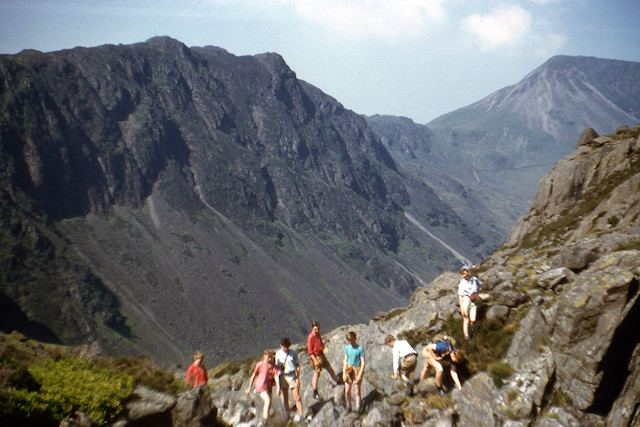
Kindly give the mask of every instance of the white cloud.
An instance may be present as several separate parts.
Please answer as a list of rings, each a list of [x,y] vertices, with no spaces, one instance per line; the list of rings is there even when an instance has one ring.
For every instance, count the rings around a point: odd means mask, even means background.
[[[482,50],[485,51],[505,46],[512,46],[527,38],[531,32],[532,15],[527,11],[517,5],[502,7],[495,9],[490,14],[474,14],[464,19],[463,26],[466,32],[479,40]]]
[[[332,30],[348,36],[365,38],[372,37],[397,39],[414,36],[428,29],[432,25],[442,21],[446,16],[440,0],[397,0],[393,1],[385,0],[279,0],[278,3],[292,5],[300,16],[307,21],[326,26]]]

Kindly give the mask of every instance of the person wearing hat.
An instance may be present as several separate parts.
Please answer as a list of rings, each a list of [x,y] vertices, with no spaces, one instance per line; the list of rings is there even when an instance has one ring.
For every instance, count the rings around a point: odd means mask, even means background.
[[[470,268],[467,266],[463,266],[459,272],[462,276],[458,288],[458,297],[461,314],[463,317],[463,332],[466,340],[470,340],[470,327],[472,327],[476,320],[477,312],[477,307],[474,301],[478,298],[478,294],[482,289],[482,282],[476,277],[471,275]]]

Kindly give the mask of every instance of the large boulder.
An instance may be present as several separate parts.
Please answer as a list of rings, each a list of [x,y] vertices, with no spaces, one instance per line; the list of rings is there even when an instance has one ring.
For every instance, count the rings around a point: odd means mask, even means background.
[[[635,376],[628,376],[633,368],[633,363],[637,363],[638,331],[637,326],[640,322],[640,303],[638,299],[638,278],[633,272],[638,269],[639,252],[634,250],[616,253],[602,258],[583,274],[578,276],[574,285],[564,291],[558,305],[557,318],[552,339],[552,349],[556,361],[558,386],[568,394],[577,408],[607,414],[615,402],[632,410],[627,402],[639,402],[638,387],[634,386]]]

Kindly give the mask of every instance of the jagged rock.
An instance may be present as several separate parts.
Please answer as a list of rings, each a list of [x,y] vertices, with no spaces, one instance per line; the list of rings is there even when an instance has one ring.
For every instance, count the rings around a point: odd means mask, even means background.
[[[127,418],[131,421],[141,425],[171,425],[171,411],[177,402],[177,398],[173,396],[155,391],[143,386],[137,386],[134,390],[131,400],[126,404]]]
[[[174,426],[195,427],[214,425],[216,421],[217,413],[217,409],[212,400],[208,387],[200,387],[181,393],[178,397],[176,405],[172,410],[172,422]]]
[[[492,379],[485,373],[480,373],[468,381],[463,388],[461,392],[453,392],[452,399],[455,404],[459,414],[458,426],[483,426],[490,427],[499,426],[499,418],[494,409],[495,407],[494,397],[497,391]]]
[[[619,134],[630,131],[631,129],[626,125],[622,125],[615,129],[615,134]]]
[[[539,286],[545,289],[553,289],[559,284],[573,281],[575,279],[575,275],[571,269],[566,267],[560,267],[545,272],[540,275],[534,276],[533,279],[536,280]]]
[[[533,360],[537,360],[544,345],[544,341],[551,331],[552,327],[545,318],[541,309],[533,305],[524,319],[522,319],[520,327],[516,333],[504,360],[516,369],[521,369],[521,367]]]
[[[125,412],[119,423],[124,426],[135,427],[200,427],[216,425],[217,409],[212,399],[212,395],[207,387],[196,388],[180,393],[177,397],[155,391],[143,386],[137,386],[130,399],[125,406]]]
[[[559,254],[554,257],[551,262],[554,268],[558,268],[565,267],[575,272],[582,270],[597,258],[597,254],[586,248],[577,245],[566,248]]]
[[[514,307],[527,300],[527,296],[524,292],[512,290],[505,290],[507,291],[492,293],[492,300],[497,304],[504,305],[510,307]]]
[[[580,410],[590,409],[608,412],[616,399],[639,401],[633,387],[627,390],[631,395],[620,395],[621,378],[625,378],[626,388],[635,378],[626,376],[638,343],[636,326],[640,320],[640,303],[638,299],[638,279],[630,272],[630,268],[637,268],[639,251],[624,251],[603,257],[577,278],[575,284],[564,292],[558,304],[557,319],[553,335],[553,350],[557,368],[558,385],[572,396],[573,403]]]
[[[501,320],[502,319],[506,319],[509,315],[509,307],[503,305],[494,305],[490,307],[486,314],[486,318],[490,320],[495,319]]]
[[[576,143],[576,148],[578,148],[589,143],[599,136],[599,134],[592,128],[588,127],[586,128],[585,128],[578,140],[577,145]]]
[[[532,357],[529,358],[530,361],[519,371],[512,375],[509,385],[504,387],[507,395],[506,399],[509,403],[509,410],[520,419],[526,419],[536,412],[542,405],[543,398],[555,369],[552,353],[546,352],[531,361]],[[508,394],[513,390],[517,391],[515,399],[509,401]]]

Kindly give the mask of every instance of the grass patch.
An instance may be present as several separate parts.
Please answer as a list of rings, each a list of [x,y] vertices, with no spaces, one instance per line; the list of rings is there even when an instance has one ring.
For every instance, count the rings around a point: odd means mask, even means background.
[[[504,385],[504,381],[513,374],[514,370],[509,364],[503,361],[492,363],[492,365],[489,368],[489,373],[496,387],[500,388]]]

